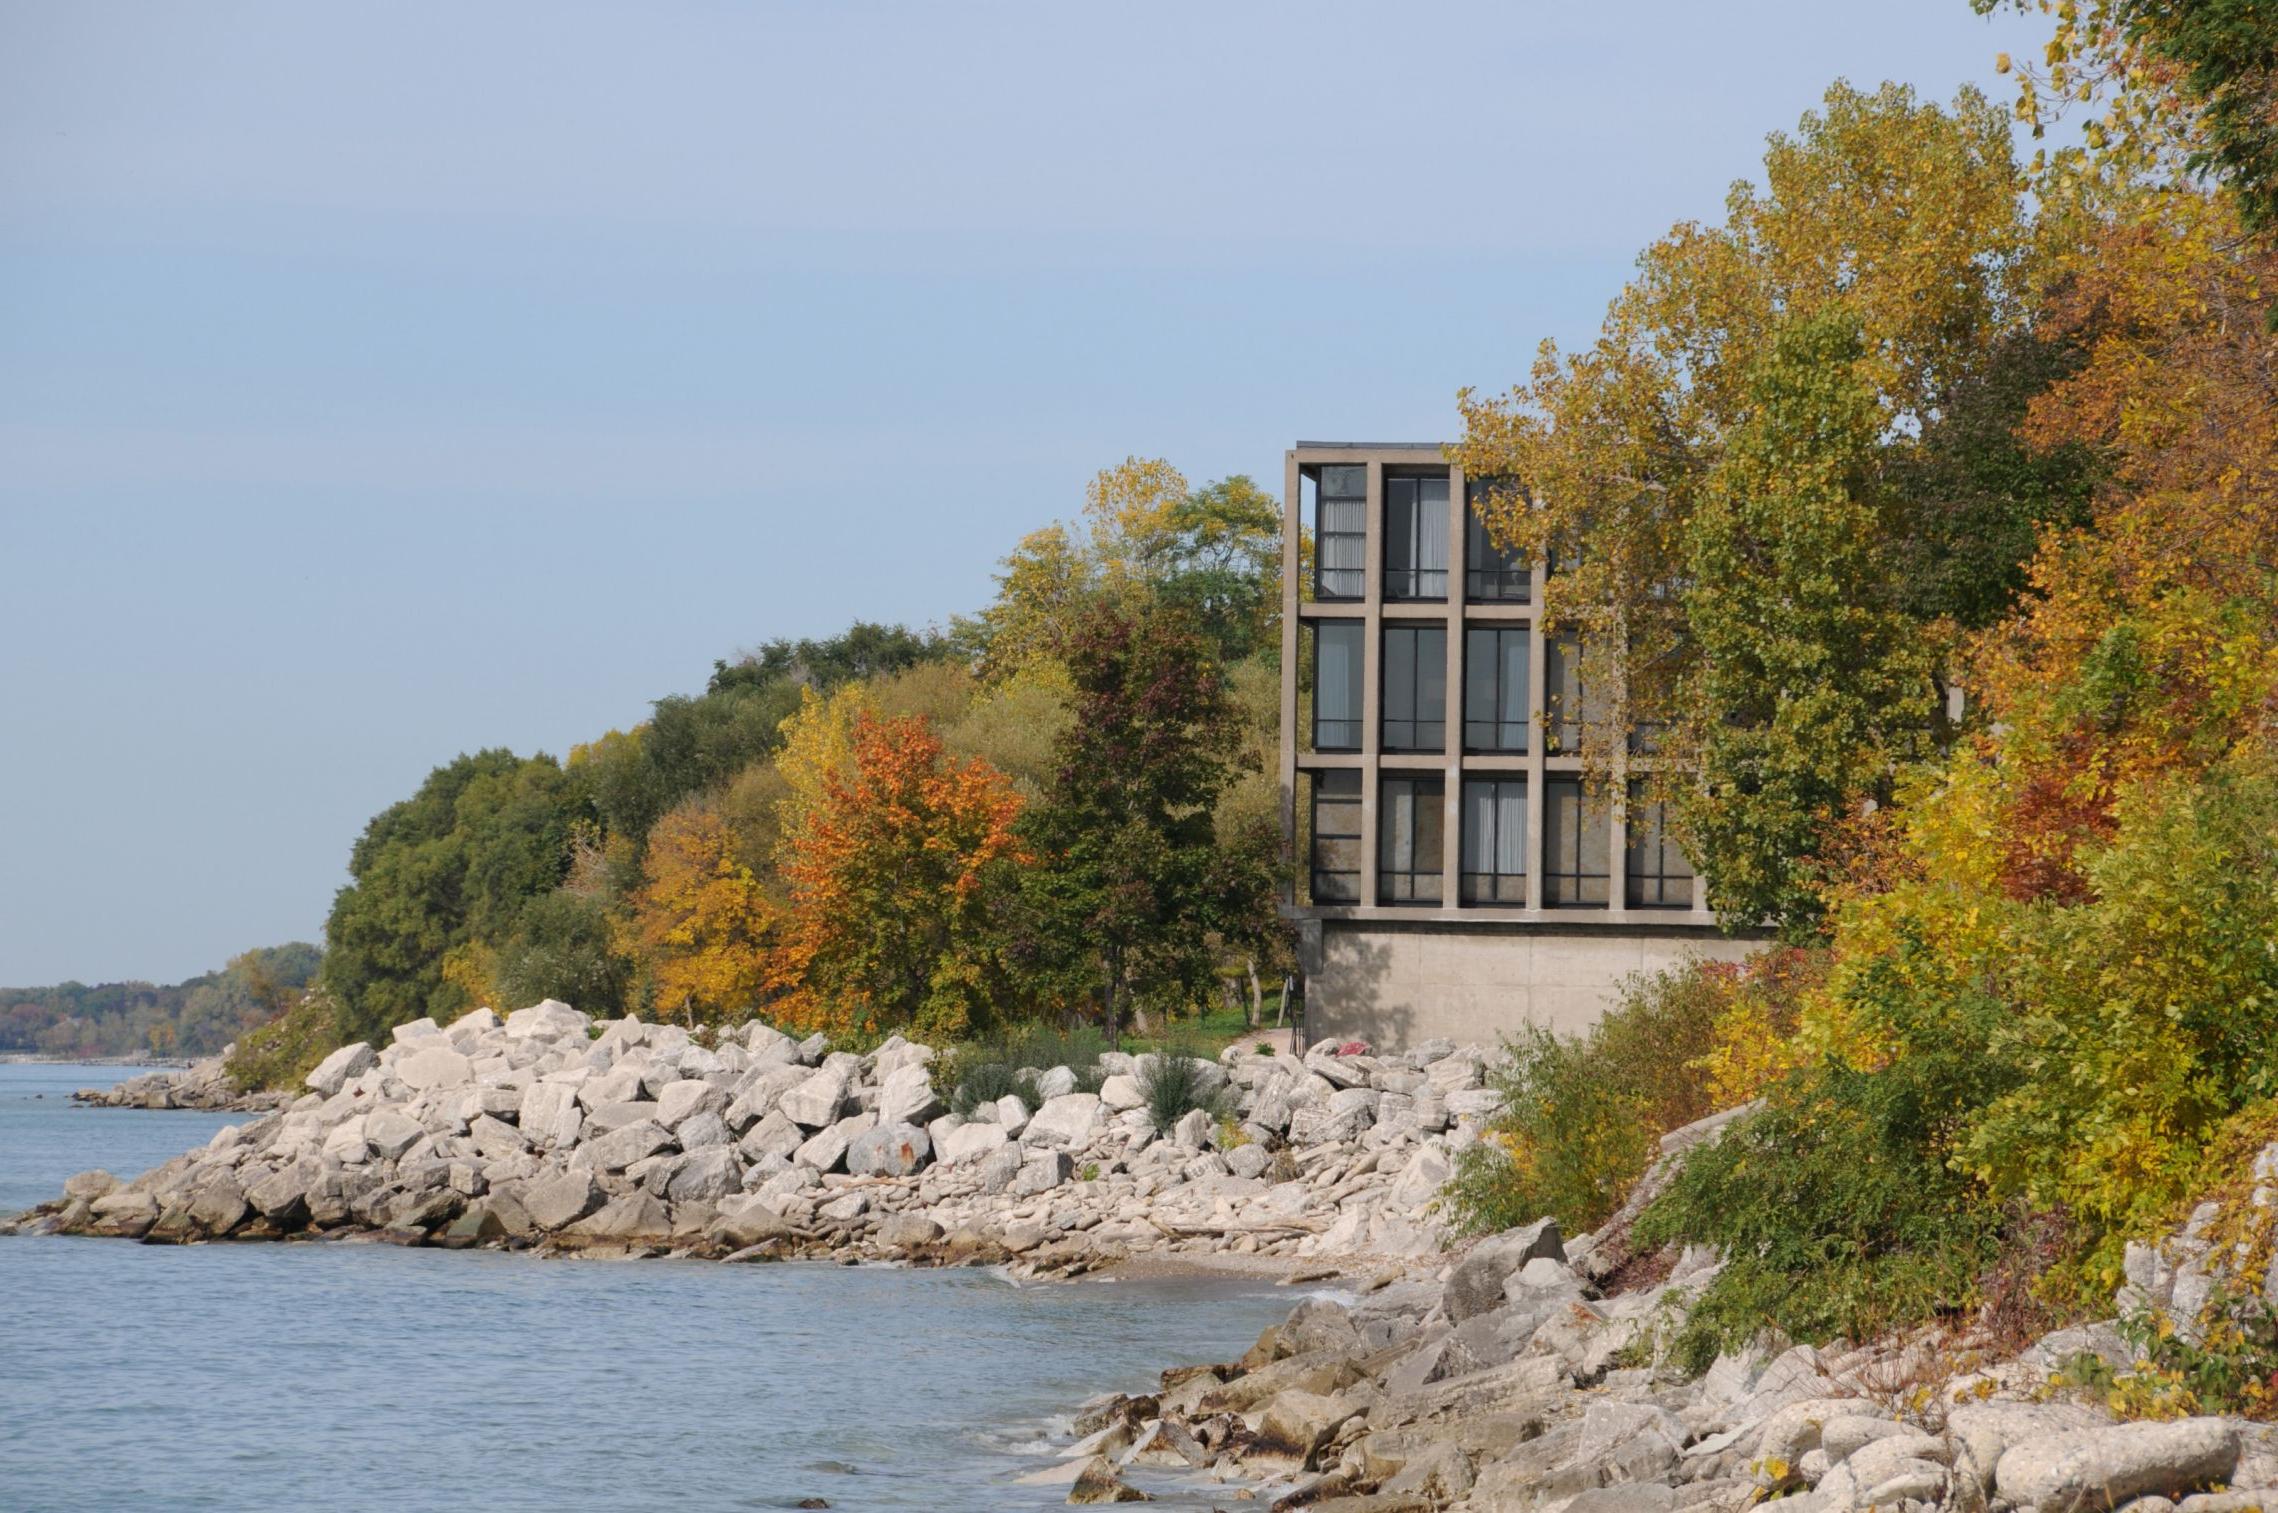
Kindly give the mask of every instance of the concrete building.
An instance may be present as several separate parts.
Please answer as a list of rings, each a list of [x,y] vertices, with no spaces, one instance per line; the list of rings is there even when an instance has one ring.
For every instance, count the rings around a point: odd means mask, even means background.
[[[1545,636],[1538,616],[1548,564],[1524,562],[1492,546],[1472,509],[1473,490],[1437,444],[1298,443],[1286,461],[1280,765],[1283,823],[1297,882],[1289,910],[1299,926],[1309,1038],[1362,1039],[1391,1050],[1434,1035],[1490,1044],[1526,1020],[1569,1032],[1589,1025],[1625,976],[1697,955],[1738,960],[1757,944],[1720,933],[1697,880],[1639,779],[1655,762],[1651,732],[1631,732],[1610,786],[1584,782],[1580,729],[1611,717],[1602,691],[1584,686],[1581,646],[1572,635]],[[1309,531],[1314,559],[1306,564],[1300,544]]]

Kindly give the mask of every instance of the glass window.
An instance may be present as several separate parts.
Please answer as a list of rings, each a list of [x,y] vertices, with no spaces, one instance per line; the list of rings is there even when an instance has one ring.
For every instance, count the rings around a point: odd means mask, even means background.
[[[1360,599],[1365,593],[1366,507],[1366,468],[1362,465],[1330,465],[1319,468],[1316,486],[1315,597],[1319,600]]]
[[[1581,748],[1585,726],[1602,722],[1602,697],[1583,680],[1585,645],[1579,634],[1567,633],[1546,640],[1546,658],[1544,714],[1547,737],[1546,751],[1572,754]]]
[[[1313,621],[1314,654],[1313,746],[1317,751],[1356,751],[1362,745],[1364,628],[1361,621]]]
[[[1525,627],[1467,627],[1464,674],[1464,749],[1477,752],[1523,753],[1528,749],[1529,710],[1529,633]]]
[[[1524,778],[1465,779],[1462,790],[1462,830],[1460,840],[1460,896],[1462,903],[1522,905],[1526,902],[1527,798]]]
[[[1689,908],[1693,906],[1695,874],[1671,833],[1666,803],[1647,800],[1645,784],[1633,781],[1629,791],[1626,861],[1626,898],[1629,906],[1639,908]]]
[[[1438,903],[1443,899],[1442,876],[1445,787],[1439,777],[1401,777],[1382,780],[1379,813],[1379,903]]]
[[[1445,749],[1446,635],[1445,626],[1389,626],[1383,632],[1383,672],[1382,748],[1387,751],[1439,752]]]
[[[1358,903],[1360,895],[1361,863],[1361,774],[1356,770],[1332,770],[1312,775],[1311,897],[1317,903]]]
[[[1520,552],[1495,546],[1478,511],[1493,486],[1491,482],[1467,482],[1466,573],[1466,594],[1472,601],[1526,603],[1531,600],[1531,570]]]
[[[1447,593],[1449,480],[1445,477],[1410,476],[1388,476],[1385,481],[1387,528],[1384,565],[1386,598],[1405,600],[1445,600]]]
[[[1554,777],[1546,780],[1544,794],[1544,853],[1543,862],[1544,904],[1549,907],[1605,907],[1609,901],[1610,863],[1610,815],[1603,800],[1590,797],[1579,779]]]

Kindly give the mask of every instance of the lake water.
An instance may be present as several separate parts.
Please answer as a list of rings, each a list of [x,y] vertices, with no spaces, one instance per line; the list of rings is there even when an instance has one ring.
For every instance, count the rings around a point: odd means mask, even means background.
[[[1058,1414],[1095,1391],[1145,1389],[1163,1365],[1231,1357],[1299,1299],[1288,1289],[1213,1281],[1013,1286],[989,1272],[650,1261],[590,1262],[354,1244],[147,1246],[114,1240],[0,1236],[0,1290],[14,1314],[0,1357],[0,1505],[10,1509],[774,1509],[818,1496],[840,1510],[1024,1510],[1061,1506],[1061,1493],[1011,1484],[1037,1465]],[[68,1092],[121,1079],[122,1068],[0,1064],[0,1212],[55,1196],[69,1173],[97,1165],[131,1176],[243,1116],[73,1108]],[[1171,1507],[1210,1507],[1208,1487],[1136,1476]]]

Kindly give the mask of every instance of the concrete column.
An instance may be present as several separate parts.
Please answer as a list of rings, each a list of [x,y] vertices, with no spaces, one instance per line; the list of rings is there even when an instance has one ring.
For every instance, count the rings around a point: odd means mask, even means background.
[[[1301,859],[1296,856],[1297,820],[1296,768],[1298,697],[1302,640],[1300,616],[1302,556],[1302,482],[1294,451],[1285,453],[1285,477],[1281,591],[1282,609],[1279,749],[1277,771],[1284,887],[1290,902],[1296,902],[1296,878]]]
[[[1532,613],[1529,622],[1528,649],[1529,679],[1529,733],[1526,772],[1528,829],[1526,907],[1538,912],[1545,907],[1544,878],[1544,830],[1547,730],[1545,725],[1547,658],[1542,608],[1547,576],[1542,560],[1529,563]]]
[[[1449,467],[1449,530],[1445,681],[1447,692],[1444,777],[1442,907],[1449,910],[1459,908],[1464,670],[1465,644],[1464,617],[1468,514],[1462,469]]]
[[[1378,853],[1381,737],[1382,589],[1384,488],[1382,462],[1372,459],[1366,463],[1366,534],[1364,544],[1365,593],[1360,607],[1364,633],[1364,683],[1362,712],[1361,777],[1363,791],[1361,836],[1362,862],[1360,901],[1362,908],[1378,905]]]

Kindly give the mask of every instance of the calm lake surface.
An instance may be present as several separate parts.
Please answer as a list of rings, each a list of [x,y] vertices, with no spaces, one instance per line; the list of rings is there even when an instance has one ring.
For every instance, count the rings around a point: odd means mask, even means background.
[[[1095,1391],[1144,1389],[1163,1365],[1231,1357],[1300,1299],[1289,1288],[1193,1282],[1014,1287],[988,1272],[662,1262],[576,1262],[359,1244],[218,1244],[166,1248],[109,1240],[0,1236],[0,1290],[14,1315],[0,1357],[0,1505],[10,1509],[775,1509],[817,1496],[841,1510],[1023,1510],[1063,1506],[1060,1493],[1010,1485],[1065,1425],[1054,1417]],[[0,1212],[56,1196],[67,1175],[97,1165],[130,1176],[247,1116],[73,1108],[69,1091],[119,1081],[133,1068],[0,1064]],[[1209,1507],[1208,1487],[1139,1476],[1169,1507]]]

